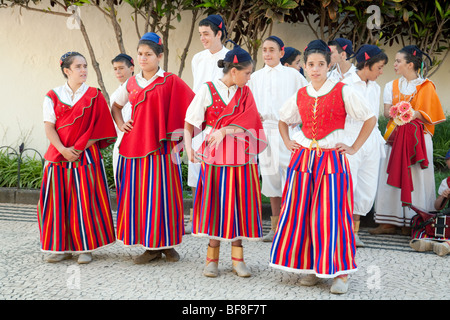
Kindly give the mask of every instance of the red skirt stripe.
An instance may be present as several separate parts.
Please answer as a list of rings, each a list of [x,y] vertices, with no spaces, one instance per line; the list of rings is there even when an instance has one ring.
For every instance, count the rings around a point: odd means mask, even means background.
[[[179,154],[172,152],[176,142],[166,142],[164,147],[143,158],[127,158],[119,156],[117,172],[118,217],[117,222],[117,238],[127,246],[142,246],[149,249],[169,248],[181,244],[184,233],[184,223],[182,177]]]
[[[87,252],[115,242],[115,235],[111,209],[109,190],[107,185],[106,174],[101,154],[98,146],[95,144],[81,154],[79,162],[71,162],[49,163],[45,167],[37,210],[42,251],[63,252]]]
[[[248,164],[238,167],[216,166],[210,165],[203,162],[201,166],[200,177],[197,187],[194,204],[193,225],[193,230],[192,234],[196,236],[203,236],[215,239],[232,241],[240,239],[260,239],[262,235],[261,206],[260,184],[258,173],[258,169],[256,164]]]
[[[347,158],[334,150],[324,150],[318,157],[315,150],[301,148],[292,156],[288,169],[286,183],[283,192],[281,213],[278,226],[272,246],[270,257],[270,266],[293,272],[315,273],[318,277],[331,277],[355,271],[357,267],[354,259],[355,251],[354,237],[352,221],[353,205],[352,183]]]

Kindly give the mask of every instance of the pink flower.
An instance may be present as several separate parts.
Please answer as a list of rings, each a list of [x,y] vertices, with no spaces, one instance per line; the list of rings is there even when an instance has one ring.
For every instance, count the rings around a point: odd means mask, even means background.
[[[400,113],[404,113],[410,109],[411,107],[411,106],[408,102],[402,101],[397,104],[397,107]]]
[[[412,120],[413,117],[413,113],[408,110],[408,111],[401,114],[400,117],[403,122],[408,123]]]
[[[395,118],[399,114],[399,110],[397,105],[395,105],[391,107],[389,111],[389,115],[391,118]]]

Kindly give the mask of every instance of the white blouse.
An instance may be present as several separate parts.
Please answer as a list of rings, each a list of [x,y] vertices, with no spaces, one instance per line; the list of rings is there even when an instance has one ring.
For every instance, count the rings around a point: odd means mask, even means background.
[[[257,107],[258,111],[264,120],[263,125],[266,121],[279,123],[277,122],[280,118],[279,111],[286,101],[301,88],[307,85],[307,80],[294,68],[284,66],[280,63],[276,67],[272,68],[266,65],[265,67],[255,72],[251,76],[251,80],[247,83],[253,94]]]
[[[352,88],[346,84],[343,88],[343,97],[345,108],[347,115],[358,121],[365,121],[374,116],[373,112],[367,106],[364,99]],[[280,112],[280,120],[289,125],[297,123],[301,123],[301,118],[297,104],[297,93],[295,93],[283,106]],[[324,148],[334,148],[337,142],[346,142],[346,131],[345,130],[336,130],[331,133],[322,139],[318,141],[319,147]],[[311,83],[306,86],[307,94],[314,98],[328,94],[332,90],[337,83],[329,79],[328,79],[317,92]],[[312,141],[311,139],[306,138],[301,130],[293,135],[292,139],[304,147],[309,147]]]
[[[74,106],[81,98],[85,94],[89,87],[89,86],[83,83],[78,90],[74,93],[66,82],[64,85],[53,89],[60,101],[69,106]],[[43,118],[44,122],[56,123],[56,116],[54,110],[54,106],[53,102],[50,98],[46,96],[43,103]]]
[[[224,47],[218,52],[213,54],[207,49],[200,52],[195,55],[192,60],[191,65],[193,76],[193,89],[194,93],[197,93],[201,86],[206,82],[215,80],[219,79],[223,77],[223,69],[218,67],[217,62],[223,58],[224,60],[226,53],[230,50]]]
[[[129,79],[121,85],[118,89],[114,98],[115,102],[119,105],[124,107],[129,101],[129,93],[127,89],[127,84],[129,80]],[[161,68],[158,69],[158,70],[152,78],[148,80],[143,77],[142,72],[138,73],[135,78],[137,83],[141,88],[145,88],[153,82],[159,77],[164,77],[164,75],[165,71]]]
[[[399,87],[400,93],[404,94],[405,95],[412,95],[416,90],[416,86],[420,85],[421,84],[425,81],[425,79],[419,76],[419,77],[410,81],[409,81],[404,77],[402,76],[399,80]],[[385,86],[383,96],[384,104],[387,104],[392,105],[393,97],[393,81],[389,81]]]

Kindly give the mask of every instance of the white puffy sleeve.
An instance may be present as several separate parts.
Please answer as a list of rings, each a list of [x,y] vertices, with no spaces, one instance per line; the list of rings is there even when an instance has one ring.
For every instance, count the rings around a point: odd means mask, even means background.
[[[284,122],[288,125],[295,124],[300,124],[301,122],[301,117],[298,109],[297,102],[297,92],[289,98],[283,105],[281,109],[279,110],[280,120]]]
[[[343,98],[347,114],[352,118],[358,121],[365,121],[376,115],[371,111],[368,103],[365,98],[349,85],[345,85],[342,90]]]
[[[54,106],[53,102],[49,97],[45,96],[43,104],[43,121],[45,122],[49,122],[55,124],[56,122],[56,116],[54,110]]]
[[[385,86],[383,94],[383,103],[386,104],[392,105],[393,89],[393,83],[392,81],[388,83]]]
[[[205,113],[207,109],[212,103],[212,99],[209,87],[205,82],[200,88],[191,102],[186,112],[185,121],[198,128],[201,128],[203,122],[205,118]]]

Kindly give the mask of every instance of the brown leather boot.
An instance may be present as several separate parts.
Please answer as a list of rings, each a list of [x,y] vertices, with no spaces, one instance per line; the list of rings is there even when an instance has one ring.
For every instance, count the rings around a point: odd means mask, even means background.
[[[142,264],[150,262],[150,261],[161,257],[161,251],[157,250],[146,250],[144,253],[137,257],[133,259],[133,262],[136,264]]]
[[[165,249],[161,250],[162,252],[166,257],[166,261],[172,262],[176,262],[180,260],[180,257],[176,250],[173,248],[168,248],[170,249]]]

